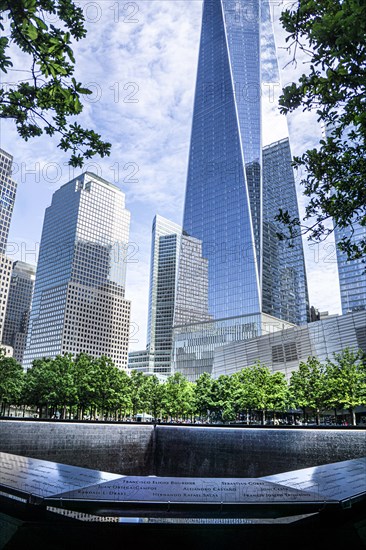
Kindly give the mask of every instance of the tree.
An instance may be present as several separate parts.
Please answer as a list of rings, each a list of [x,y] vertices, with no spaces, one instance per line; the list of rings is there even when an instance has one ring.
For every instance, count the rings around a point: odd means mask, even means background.
[[[73,360],[71,354],[66,354],[64,356],[59,355],[52,359],[50,358],[39,359],[34,361],[32,366],[27,372],[25,378],[25,384],[23,398],[26,404],[38,406],[41,418],[43,415],[43,409],[46,408],[45,413],[52,416],[58,411],[61,418],[66,417],[67,406],[71,408],[77,404],[77,390],[75,386],[73,367]]]
[[[7,407],[13,404],[17,404],[21,396],[24,382],[24,373],[22,368],[13,357],[7,357],[1,348],[0,351],[0,415],[4,415]]]
[[[42,418],[44,408],[46,408],[46,415],[47,413],[48,399],[50,392],[52,392],[53,377],[51,371],[52,359],[46,358],[33,360],[32,367],[27,370],[25,378],[25,382],[23,394],[24,404],[34,406],[36,406],[39,411],[39,417]]]
[[[44,133],[50,136],[60,134],[60,141],[58,145],[62,150],[71,152],[70,165],[82,167],[84,158],[90,158],[98,153],[101,157],[109,155],[111,145],[102,141],[100,135],[92,130],[83,128],[73,119],[83,111],[81,97],[92,92],[74,79],[75,59],[71,45],[73,40],[79,41],[86,36],[83,12],[72,0],[0,0],[0,29],[6,33],[0,40],[0,72],[5,73],[16,71],[17,76],[22,73],[26,76],[15,84],[2,85],[0,89],[0,118],[9,118],[14,120],[19,135],[26,140]],[[21,67],[13,70],[14,62],[9,54],[9,48],[15,44],[29,61],[28,71]],[[60,23],[59,26],[47,22],[53,20],[56,15]]]
[[[147,406],[146,397],[147,399],[146,391],[145,387],[147,382],[147,377],[143,373],[136,371],[132,371],[130,378],[130,388],[131,394],[132,412],[133,416],[140,412],[146,412],[145,409]]]
[[[268,411],[272,411],[275,419],[276,412],[282,412],[286,410],[288,406],[289,398],[289,394],[288,385],[286,379],[285,374],[281,372],[276,372],[271,374],[267,388],[267,401],[266,406]]]
[[[118,379],[117,383],[118,385],[118,394],[117,398],[118,404],[118,415],[119,419],[126,417],[128,411],[130,411],[132,407],[130,378],[126,372],[126,371],[118,369],[117,377]]]
[[[103,415],[104,419],[108,419],[119,408],[120,402],[120,389],[119,384],[120,380],[118,368],[114,364],[111,358],[104,356],[92,359],[92,362],[95,368],[95,378],[93,382],[93,385],[95,389],[95,399],[96,409]]]
[[[163,400],[163,408],[166,414],[177,420],[193,413],[194,403],[193,384],[186,379],[181,373],[178,372],[173,375],[169,376],[165,384],[165,388]]]
[[[44,395],[44,398],[48,405],[54,408],[54,412],[59,411],[60,413],[60,418],[66,418],[66,407],[71,406],[76,404],[77,397],[73,374],[73,359],[71,354],[66,354],[62,356],[60,354],[47,363],[47,369],[45,369],[43,373],[47,372],[48,384],[48,388]]]
[[[76,400],[77,404],[77,416],[79,420],[82,420],[86,411],[96,407],[97,401],[95,379],[96,381],[96,366],[92,357],[84,353],[80,353],[74,358],[73,369],[74,382],[77,396]]]
[[[235,420],[236,416],[234,397],[235,379],[229,375],[222,375],[218,377],[218,379],[213,381],[212,388],[212,396],[211,415],[219,421],[226,421]]]
[[[258,362],[257,364],[244,370],[245,372],[242,371],[242,382],[243,380],[242,397],[243,403],[247,409],[253,409],[260,412],[262,418],[261,422],[265,425],[266,417],[266,412],[273,411],[284,410],[287,402],[287,383],[283,373],[271,373],[268,367]]]
[[[327,373],[329,392],[328,403],[334,408],[340,406],[349,410],[352,418],[352,425],[356,425],[355,407],[366,404],[366,366],[364,362],[364,355],[362,351],[354,351],[350,348],[346,348],[340,353],[334,354],[334,361],[328,360],[327,367]]]
[[[289,391],[290,389],[290,399],[295,407],[303,409],[304,419],[306,418],[306,409],[309,408],[315,412],[317,425],[320,423],[320,413],[325,407],[327,403],[328,393],[326,378],[326,370],[323,364],[315,357],[310,356],[306,362],[300,362],[298,370],[291,373]]]
[[[194,387],[194,394],[195,412],[201,417],[205,418],[210,415],[213,405],[212,395],[213,387],[213,381],[209,373],[205,372],[200,375],[200,376],[196,381]]]
[[[349,259],[362,258],[366,253],[366,237],[356,241],[352,238],[355,225],[366,226],[366,113],[365,109],[366,95],[366,49],[365,45],[366,23],[366,4],[357,0],[330,0],[319,2],[312,0],[300,0],[282,13],[281,22],[288,35],[289,49],[293,51],[293,62],[296,63],[296,54],[300,49],[308,58],[309,72],[301,76],[299,81],[284,88],[280,101],[280,111],[286,114],[302,107],[303,111],[316,110],[318,120],[327,130],[325,138],[320,141],[319,147],[308,150],[302,156],[294,158],[294,166],[305,170],[306,175],[302,182],[305,197],[309,197],[303,220],[290,218],[289,212],[281,211],[277,219],[286,224],[289,232],[280,234],[280,238],[292,237],[300,233],[307,234],[309,239],[319,243],[334,230],[327,222],[332,221],[340,230],[349,228],[338,246],[347,254]]]
[[[146,405],[146,412],[150,413],[156,420],[160,416],[162,408],[162,402],[165,388],[156,375],[155,375],[145,377],[145,382],[141,390],[142,398],[143,401]]]
[[[252,370],[249,368],[245,368],[240,371],[236,373],[234,373],[231,377],[233,381],[233,390],[234,408],[239,414],[245,412],[246,414],[246,420],[249,425],[250,422],[250,413],[254,406],[253,399],[253,395],[255,391],[255,388],[253,388],[253,381]]]

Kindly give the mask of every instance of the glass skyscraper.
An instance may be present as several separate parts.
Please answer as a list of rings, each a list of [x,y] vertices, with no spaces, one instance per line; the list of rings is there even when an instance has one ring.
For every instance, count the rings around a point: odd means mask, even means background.
[[[341,304],[342,314],[360,311],[366,311],[366,266],[364,257],[348,261],[348,255],[337,247],[344,239],[349,240],[357,245],[366,240],[366,227],[363,227],[354,217],[352,227],[341,228],[334,224],[334,236],[335,240]],[[332,137],[334,127],[330,124],[323,126],[323,138]],[[352,128],[348,128],[343,132],[342,139],[345,143],[353,138],[349,135]],[[364,204],[364,213],[366,208]]]
[[[298,216],[294,176],[291,167],[291,156],[286,124],[282,124],[283,131],[277,137],[271,128],[272,121],[263,97],[263,83],[279,83],[278,70],[268,2],[264,0],[204,0],[203,14],[183,222],[183,233],[174,324],[174,368],[192,379],[205,371],[211,372],[215,346],[307,322],[308,316],[308,297],[302,243],[300,238],[293,241],[293,248],[285,247],[276,237],[279,227],[274,218],[280,208],[288,210],[291,215]],[[263,133],[269,134],[275,142],[263,151]]]
[[[347,254],[336,248],[339,279],[342,313],[345,314],[351,312],[362,311],[366,310],[366,265],[363,258],[352,260],[347,260]],[[362,227],[359,223],[355,223],[353,229],[349,228],[341,229],[336,226],[334,231],[336,244],[340,243],[343,237],[350,238],[357,243],[366,238],[366,227]]]
[[[36,270],[34,266],[21,261],[16,261],[13,265],[11,276],[9,293],[4,324],[3,338],[2,343],[13,348],[13,356],[19,363],[23,363],[23,358],[26,342],[31,304],[34,286]]]
[[[171,370],[172,338],[172,333],[179,252],[181,239],[181,227],[157,214],[153,220],[152,235],[150,281],[149,310],[148,317],[147,346],[153,358],[153,373],[170,374]]]
[[[147,345],[145,350],[129,352],[129,368],[147,374],[153,374],[166,376],[171,374],[172,344],[173,319],[174,315],[178,265],[182,229],[179,225],[157,214],[153,219],[152,230],[149,302],[147,336]]]
[[[89,172],[85,173],[67,183],[54,193],[51,204],[46,210],[42,234],[24,363],[24,367],[29,367],[34,359],[67,353],[76,354],[84,352],[94,356],[106,355],[112,359],[117,367],[127,368],[127,359],[130,317],[130,302],[125,299],[126,257],[129,235],[130,214],[125,208],[125,196],[118,187]]]
[[[282,231],[281,225],[274,220],[280,209],[288,210],[294,215],[298,215],[297,197],[292,166],[292,156],[290,148],[289,139],[286,138],[263,148],[263,212],[262,235],[263,260],[262,291],[262,311],[275,317],[286,320],[297,325],[306,324],[309,320],[309,309],[307,285],[302,244],[300,239],[295,239],[290,248],[288,241],[279,241],[277,233]]]

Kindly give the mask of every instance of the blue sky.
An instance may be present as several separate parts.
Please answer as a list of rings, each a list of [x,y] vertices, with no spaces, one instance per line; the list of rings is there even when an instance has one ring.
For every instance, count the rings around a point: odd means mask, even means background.
[[[112,143],[111,157],[88,162],[85,168],[120,186],[126,196],[126,206],[131,212],[130,251],[127,279],[126,297],[132,301],[133,336],[130,349],[143,349],[146,343],[151,227],[153,217],[157,213],[180,224],[182,220],[187,165],[201,21],[202,0],[155,0],[121,1],[100,0],[77,2],[83,7],[88,31],[87,37],[75,46],[77,66],[76,77],[94,92],[85,102],[81,123],[100,132],[104,139]],[[35,264],[40,240],[45,208],[50,204],[53,192],[81,171],[69,168],[67,155],[58,149],[56,138],[43,137],[24,142],[18,135],[10,120],[1,121],[0,146],[14,156],[14,179],[19,183],[9,239],[8,256]],[[341,313],[334,243],[331,239],[319,246],[303,241],[311,304],[330,313]],[[301,153],[306,147],[315,145],[320,135],[320,130],[313,116],[298,112],[288,119],[293,154]],[[284,35],[278,20],[280,9],[276,1],[271,7],[280,62],[282,84],[290,83],[305,68],[300,58],[297,67],[287,64],[291,57],[285,49]],[[14,49],[15,69],[24,68],[23,57]],[[8,72],[7,82],[17,81],[20,72]],[[280,137],[270,132],[264,137],[267,143]],[[299,203],[301,212],[305,204],[299,189]],[[275,109],[272,98],[267,108]],[[283,121],[275,125],[277,130],[283,126]]]

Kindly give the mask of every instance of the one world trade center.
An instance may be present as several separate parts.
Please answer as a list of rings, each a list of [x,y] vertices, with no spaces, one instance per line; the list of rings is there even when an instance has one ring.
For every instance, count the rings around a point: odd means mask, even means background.
[[[294,239],[291,247],[277,238],[281,228],[275,217],[280,208],[298,217],[298,207],[286,121],[277,112],[273,90],[280,91],[278,66],[268,0],[204,0],[199,54],[183,221],[183,233],[178,274],[174,323],[174,368],[193,381],[203,372],[211,372],[215,347],[307,322],[309,308],[302,238]]]

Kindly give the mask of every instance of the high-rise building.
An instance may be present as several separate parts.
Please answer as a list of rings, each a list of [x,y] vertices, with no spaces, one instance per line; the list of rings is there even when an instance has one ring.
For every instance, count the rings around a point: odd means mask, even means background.
[[[12,268],[12,261],[4,254],[0,253],[0,342],[2,343],[5,318],[8,300]]]
[[[11,219],[13,211],[17,187],[16,182],[11,178],[13,157],[8,153],[1,149],[0,150],[0,253],[4,254],[6,251],[10,226]]]
[[[130,214],[125,208],[125,196],[118,187],[88,171],[64,185],[54,193],[51,205],[46,209],[40,247],[24,362],[24,367],[29,367],[34,359],[68,353],[75,355],[82,352],[95,356],[105,355],[111,358],[118,368],[127,368],[127,362],[130,316],[130,302],[125,299],[126,259],[129,235]]]
[[[363,311],[366,310],[366,265],[363,258],[348,260],[346,253],[341,251],[337,246],[336,250],[337,258],[342,313],[345,314],[349,312]],[[344,237],[349,238],[357,244],[366,239],[366,227],[361,226],[359,223],[355,223],[352,228],[341,229],[335,226],[334,232],[336,245],[340,243]]]
[[[149,302],[147,336],[147,345],[145,350],[129,352],[129,369],[134,370],[148,374],[167,375],[171,374],[172,346],[172,336],[179,253],[181,240],[181,227],[175,223],[157,214],[153,219],[152,229]]]
[[[35,278],[35,266],[17,260],[13,265],[13,269],[11,275],[10,286],[4,324],[2,343],[13,348],[13,356],[19,363],[23,363],[23,358],[26,342],[31,304]]]
[[[344,240],[348,240],[357,245],[366,241],[366,227],[362,226],[354,217],[352,226],[341,228],[334,223],[334,235],[336,250],[338,272],[342,314],[366,310],[366,266],[362,257],[358,259],[348,260],[348,256],[346,252],[341,251],[338,245]],[[335,128],[333,124],[327,124],[322,127],[323,138],[335,137],[334,132]],[[350,135],[351,128],[347,128],[342,135],[342,140],[346,142],[353,139]]]
[[[156,214],[153,221],[152,234],[150,280],[149,309],[148,317],[147,346],[153,357],[154,373],[170,374],[171,370],[172,337],[174,310],[179,251],[182,231],[180,226]]]
[[[298,218],[298,205],[293,170],[291,164],[292,160],[289,139],[286,138],[263,148],[263,198],[262,249],[262,311],[273,316],[290,322],[297,325],[306,324],[310,319],[310,315],[303,249],[300,237],[294,240],[293,246],[289,246],[289,241],[279,241],[278,234],[282,228],[275,218],[280,209],[287,210]]]
[[[204,371],[211,372],[215,347],[306,322],[308,318],[308,297],[302,241],[300,237],[293,240],[291,249],[276,237],[281,228],[274,218],[281,208],[298,218],[298,209],[286,122],[270,119],[276,107],[273,99],[263,100],[263,84],[279,85],[278,69],[268,0],[204,0],[203,15],[183,221],[183,237],[180,259],[174,328],[174,368],[193,380]],[[264,140],[270,145],[263,150]]]
[[[13,156],[0,148],[0,344],[2,341],[2,337],[7,303],[10,284],[10,279],[12,266],[12,262],[9,258],[5,256],[7,247],[10,224],[14,206],[17,185],[11,177]]]

